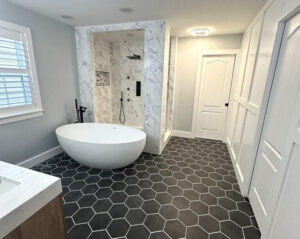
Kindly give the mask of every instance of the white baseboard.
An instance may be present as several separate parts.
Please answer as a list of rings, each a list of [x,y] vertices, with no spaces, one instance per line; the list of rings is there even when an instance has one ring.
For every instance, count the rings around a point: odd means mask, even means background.
[[[161,153],[169,141],[171,137],[172,136],[171,131],[169,131],[165,133],[164,141],[162,143],[160,149],[160,155]]]
[[[244,180],[240,170],[240,168],[236,160],[235,152],[234,151],[231,144],[230,140],[227,138],[225,143],[226,143],[229,153],[234,169],[239,186],[241,193],[244,197],[248,197],[248,192],[245,192],[243,186],[243,182]]]
[[[62,152],[63,152],[63,148],[62,150],[61,146],[58,146],[56,147],[55,147],[42,153],[28,159],[18,164],[18,165],[26,168],[30,168],[40,163],[44,162],[44,161],[57,155]]]
[[[165,133],[164,142],[168,142],[171,136],[171,131],[168,131]]]
[[[172,132],[172,136],[182,137],[187,138],[194,138],[192,132],[185,131],[173,130]]]

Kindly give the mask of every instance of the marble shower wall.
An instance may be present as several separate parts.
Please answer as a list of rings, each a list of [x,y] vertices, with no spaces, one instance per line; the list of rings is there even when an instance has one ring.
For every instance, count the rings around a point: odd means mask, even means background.
[[[94,121],[97,122],[112,123],[113,119],[112,108],[112,84],[107,85],[103,86],[97,86],[96,78],[94,76],[93,81],[93,88],[94,96],[93,94],[94,110]],[[96,71],[104,72],[108,72],[111,82],[111,53],[110,55],[111,49],[111,45],[109,41],[103,39],[97,35],[93,34],[91,37],[91,44],[93,63],[93,69],[94,75]]]
[[[124,96],[124,100],[123,102],[126,119],[125,125],[132,126],[140,128],[144,128],[144,98],[143,94],[144,80],[144,40],[129,40],[127,41],[115,41],[111,43],[111,61],[112,99],[112,121],[115,123],[119,123],[120,105],[120,92],[122,91]],[[141,96],[136,96],[136,81],[141,81]],[[126,57],[131,55],[136,54],[141,56],[142,60],[131,60]]]
[[[163,80],[162,91],[161,112],[161,139],[160,152],[161,152],[167,143],[170,138],[171,134],[167,134],[167,105],[168,91],[169,71],[169,65],[170,45],[170,27],[168,26],[166,27],[165,36],[165,46],[164,53],[163,74]]]
[[[121,91],[123,92],[124,99],[123,103],[126,120],[125,125],[141,128],[144,128],[144,101],[143,96],[144,74],[144,40],[113,41],[105,40],[102,35],[97,34],[93,34],[93,43],[92,48],[95,71],[103,71],[109,73],[110,83],[109,85],[97,85],[96,82],[93,83],[94,95],[93,99],[94,103],[94,121],[104,123],[115,123],[119,124],[120,104]],[[142,89],[141,96],[136,96],[136,81],[141,81]],[[140,55],[142,60],[131,60],[126,57],[135,54]]]
[[[169,57],[168,50],[169,46],[168,43],[170,36],[169,26],[164,19],[163,20],[149,21],[116,24],[75,27],[76,34],[77,56],[78,72],[80,91],[80,99],[82,104],[88,107],[87,116],[85,120],[90,122],[94,122],[94,97],[95,93],[93,89],[93,82],[95,82],[94,66],[94,62],[91,51],[91,33],[100,32],[108,32],[112,31],[129,30],[144,29],[145,33],[144,62],[144,130],[147,134],[147,138],[145,152],[160,154],[163,147],[162,141],[164,137],[165,131],[163,128],[163,120],[165,123],[168,73],[168,67]]]
[[[167,132],[173,131],[172,130],[174,112],[174,99],[175,93],[174,95],[175,85],[176,68],[177,56],[178,38],[176,37],[171,37],[170,44],[169,73],[168,89],[167,106],[167,120],[166,118],[167,124],[166,128]]]

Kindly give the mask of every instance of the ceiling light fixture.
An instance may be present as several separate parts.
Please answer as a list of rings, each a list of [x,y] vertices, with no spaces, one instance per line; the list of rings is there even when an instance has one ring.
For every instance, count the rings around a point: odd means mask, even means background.
[[[120,8],[120,12],[125,13],[129,13],[133,12],[133,9],[128,7],[123,7],[125,8]]]
[[[66,15],[62,15],[60,16],[64,19],[71,20],[74,18],[72,16]]]
[[[193,28],[195,29],[191,29],[190,32],[193,36],[208,36],[210,33],[210,29],[208,28]]]

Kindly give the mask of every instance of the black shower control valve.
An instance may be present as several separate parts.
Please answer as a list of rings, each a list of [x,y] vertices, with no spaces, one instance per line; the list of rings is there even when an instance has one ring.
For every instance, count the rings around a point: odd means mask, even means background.
[[[127,76],[127,79],[130,79],[130,76]]]
[[[141,81],[136,81],[136,96],[141,96]]]
[[[130,102],[130,99],[127,99],[127,102]]]
[[[131,88],[127,88],[128,92],[130,89]]]

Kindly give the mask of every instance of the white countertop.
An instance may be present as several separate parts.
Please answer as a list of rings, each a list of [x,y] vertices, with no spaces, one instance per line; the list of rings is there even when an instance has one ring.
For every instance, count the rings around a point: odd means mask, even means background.
[[[30,217],[36,212],[52,200],[62,192],[60,178],[55,177],[18,166],[10,164],[0,161],[0,181],[2,178],[2,183],[6,180],[15,182],[15,186],[7,191],[0,194],[0,238],[2,238]],[[0,186],[1,188],[1,181]]]

